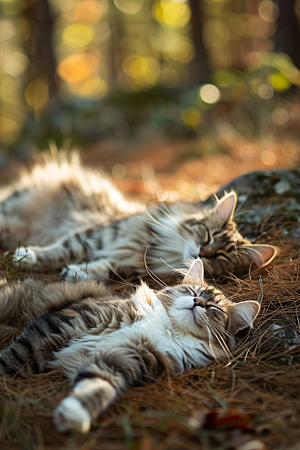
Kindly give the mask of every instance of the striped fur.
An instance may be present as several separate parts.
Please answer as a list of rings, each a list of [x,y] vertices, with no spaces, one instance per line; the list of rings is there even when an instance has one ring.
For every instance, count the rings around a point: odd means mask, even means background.
[[[82,279],[107,280],[111,275],[111,270],[123,276],[139,275],[143,277],[146,273],[145,263],[158,275],[166,275],[174,269],[181,268],[184,262],[200,255],[206,268],[206,275],[210,278],[217,278],[228,272],[241,276],[247,272],[252,261],[259,266],[267,265],[274,257],[276,253],[275,247],[264,245],[253,245],[240,235],[233,220],[233,215],[236,203],[236,196],[233,192],[216,201],[215,207],[206,208],[198,204],[178,203],[170,206],[160,205],[150,207],[134,202],[127,201],[102,173],[83,168],[74,154],[70,163],[61,156],[60,163],[51,161],[44,165],[36,166],[30,174],[23,177],[14,185],[1,192],[0,199],[0,243],[2,247],[11,248],[21,242],[22,247],[15,251],[15,262],[23,269],[37,270],[44,266],[60,271],[65,280]]]
[[[0,352],[0,374],[22,373],[41,373],[55,367],[71,380],[72,389],[69,395],[58,407],[54,415],[54,421],[58,431],[75,430],[87,433],[92,422],[123,392],[132,386],[137,386],[164,375],[172,376],[198,365],[207,365],[215,359],[230,358],[236,332],[252,324],[259,311],[259,303],[252,301],[233,303],[218,290],[204,281],[204,268],[200,259],[195,259],[180,285],[166,287],[156,293],[143,283],[129,298],[118,297],[105,287],[92,281],[70,282],[43,284],[32,279],[25,282],[22,298],[22,283],[3,285],[0,291],[0,321],[8,322],[3,305],[13,304],[17,315],[17,303],[21,299],[20,315],[32,294],[35,300],[25,313],[23,323],[28,322],[29,316],[33,318],[25,327],[21,334],[5,349]]]

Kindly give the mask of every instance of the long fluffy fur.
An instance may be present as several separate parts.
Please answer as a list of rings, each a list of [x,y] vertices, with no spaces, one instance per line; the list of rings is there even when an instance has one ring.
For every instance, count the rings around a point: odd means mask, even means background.
[[[215,359],[228,358],[234,345],[234,334],[241,329],[251,325],[259,310],[259,303],[252,301],[243,302],[236,304],[229,300],[218,290],[205,282],[202,262],[198,258],[191,266],[181,284],[163,289],[156,293],[143,283],[129,298],[118,297],[104,286],[91,281],[51,283],[47,284],[32,279],[13,284],[3,283],[0,293],[0,305],[11,305],[10,313],[14,312],[20,323],[27,324],[20,335],[5,349],[0,352],[0,373],[6,374],[19,373],[42,373],[54,367],[69,377],[73,386],[69,396],[58,407],[54,416],[56,427],[61,431],[75,429],[84,432],[88,431],[91,423],[103,411],[123,392],[129,388],[166,374],[172,376],[198,365],[206,365]],[[0,322],[10,322],[4,308],[0,308]],[[31,307],[29,301],[34,297]]]
[[[37,165],[30,174],[23,175],[17,183],[0,193],[0,242],[3,247],[11,248],[21,242],[22,247],[15,251],[15,262],[23,269],[35,270],[45,266],[54,270],[62,270],[61,276],[66,280],[90,279],[107,280],[111,275],[110,268],[123,276],[134,275],[147,275],[145,264],[159,276],[183,267],[183,263],[189,259],[201,256],[206,270],[207,277],[216,278],[233,271],[238,276],[246,274],[252,261],[259,266],[268,264],[276,254],[275,247],[264,245],[253,245],[238,232],[233,216],[236,203],[236,196],[233,192],[227,194],[210,208],[188,203],[178,203],[170,206],[162,205],[147,207],[142,204],[126,200],[103,173],[82,167],[76,154],[72,154],[70,161],[62,154],[59,161],[49,161],[43,165]]]

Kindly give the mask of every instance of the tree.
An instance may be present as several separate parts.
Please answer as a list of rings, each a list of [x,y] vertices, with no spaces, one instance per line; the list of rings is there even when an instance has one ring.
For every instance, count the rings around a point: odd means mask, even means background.
[[[300,67],[300,54],[299,50],[300,46],[299,23],[295,11],[295,0],[278,0],[279,11],[279,15],[277,21],[277,32],[275,42],[275,51],[285,52],[284,53],[291,57],[296,67]]]
[[[203,39],[203,23],[204,11],[203,0],[190,0],[191,18],[191,33],[195,50],[195,55],[192,63],[191,64],[191,80],[192,84],[200,84],[207,81],[210,73],[208,58],[208,53],[204,44]]]
[[[29,41],[25,47],[25,49],[31,61],[35,64],[36,70],[36,75],[45,75],[48,81],[49,97],[56,97],[58,89],[58,86],[55,78],[56,70],[56,64],[51,41],[52,39],[53,19],[51,15],[48,0],[26,0],[27,7],[24,12],[25,17],[29,20],[33,37],[33,41]]]

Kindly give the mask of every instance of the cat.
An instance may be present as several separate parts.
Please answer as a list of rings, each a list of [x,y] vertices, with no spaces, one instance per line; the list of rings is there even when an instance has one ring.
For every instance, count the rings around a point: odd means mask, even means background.
[[[27,324],[21,334],[5,349],[0,352],[0,374],[16,374],[40,373],[55,368],[71,379],[71,391],[54,412],[54,422],[58,432],[71,431],[88,432],[93,421],[114,402],[119,394],[132,387],[165,375],[174,376],[195,366],[205,366],[216,360],[230,358],[235,344],[235,333],[251,325],[260,311],[260,303],[252,300],[235,303],[226,297],[222,292],[205,281],[203,264],[199,258],[192,262],[181,283],[171,287],[165,286],[159,291],[152,290],[143,282],[129,298],[119,297],[102,284],[91,281],[47,283],[31,279],[11,285],[3,282],[0,291],[0,321],[9,325],[14,315],[12,311],[17,310],[20,317],[25,309],[25,320]]]
[[[0,193],[0,245],[3,249],[17,247],[19,241],[22,246],[16,249],[14,257],[16,264],[23,269],[33,270],[45,267],[51,270],[60,270],[62,278],[66,280],[109,279],[115,271],[122,276],[146,276],[146,266],[158,276],[169,275],[175,270],[182,267],[184,261],[200,256],[203,261],[208,279],[216,279],[230,271],[240,278],[247,273],[252,262],[257,266],[264,266],[271,262],[276,254],[276,248],[269,245],[254,245],[247,239],[241,236],[233,219],[237,198],[234,192],[226,193],[212,208],[196,204],[180,202],[167,206],[163,204],[147,207],[143,204],[125,199],[104,174],[82,167],[75,153],[69,161],[61,155],[60,162],[50,160],[44,165],[37,165],[30,174],[25,175],[15,184]]]

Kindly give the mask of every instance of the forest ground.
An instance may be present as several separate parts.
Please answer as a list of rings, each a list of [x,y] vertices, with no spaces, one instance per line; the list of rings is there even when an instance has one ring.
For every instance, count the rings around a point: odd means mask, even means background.
[[[170,380],[161,380],[143,387],[132,389],[104,415],[100,417],[91,432],[85,436],[58,434],[51,423],[52,409],[68,392],[68,382],[61,376],[53,374],[0,378],[0,442],[3,449],[62,450],[122,450],[212,449],[237,450],[300,449],[300,414],[299,393],[300,365],[296,362],[300,348],[298,344],[291,349],[276,346],[261,354],[260,347],[264,326],[279,308],[298,332],[299,324],[293,322],[300,305],[299,249],[291,239],[277,234],[273,242],[281,246],[281,257],[267,271],[263,271],[265,293],[260,316],[255,325],[258,335],[251,340],[247,334],[243,336],[231,362],[217,362],[208,367],[195,369]],[[95,145],[81,155],[86,165],[104,167],[113,177],[118,186],[132,197],[147,201],[203,200],[232,178],[255,169],[269,169],[273,167],[292,167],[298,162],[294,144],[277,140],[250,142],[241,139],[213,142],[200,139],[193,141],[149,143],[142,146],[111,141]],[[237,293],[240,300],[258,297],[258,271],[241,281],[231,279],[223,288],[229,296]],[[18,277],[11,266],[6,267],[7,257],[3,257],[3,276]],[[56,278],[58,274],[40,273],[45,278]],[[1,346],[5,346],[13,337],[12,333]],[[206,155],[199,157],[205,148]],[[9,177],[15,172],[13,166]]]

